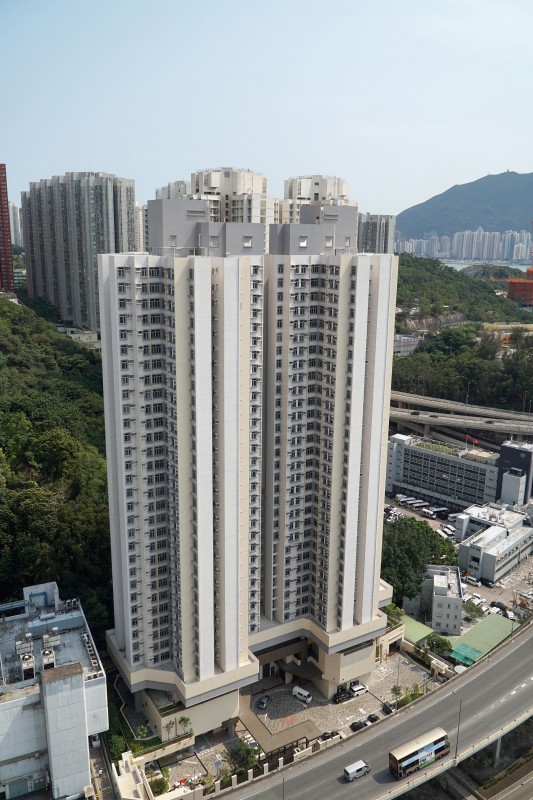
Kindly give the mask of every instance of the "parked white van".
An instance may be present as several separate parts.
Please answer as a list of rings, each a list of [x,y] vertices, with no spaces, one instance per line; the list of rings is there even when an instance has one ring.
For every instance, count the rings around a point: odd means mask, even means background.
[[[294,686],[292,690],[292,696],[305,703],[308,705],[312,702],[313,697],[308,691],[298,686]]]
[[[360,683],[351,683],[349,689],[350,692],[354,698],[366,693],[368,691],[368,687],[364,684]]]
[[[344,776],[346,780],[350,782],[360,777],[369,773],[370,769],[369,765],[363,760],[359,760],[349,765],[344,769]]]

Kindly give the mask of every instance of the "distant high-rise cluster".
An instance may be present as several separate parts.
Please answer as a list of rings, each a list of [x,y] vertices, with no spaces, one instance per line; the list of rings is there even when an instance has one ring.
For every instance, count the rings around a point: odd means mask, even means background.
[[[130,251],[135,250],[135,198],[134,181],[99,172],[75,172],[31,183],[29,190],[22,193],[23,230],[29,297],[44,298],[57,306],[62,320],[93,329],[99,329],[97,258],[98,253]]]
[[[10,215],[7,185],[6,164],[0,164],[0,291],[5,292],[14,292],[14,283],[12,249],[12,243],[10,227]]]
[[[464,231],[456,233],[451,237],[434,235],[426,238],[405,240],[397,230],[395,240],[395,251],[399,253],[406,253],[433,258],[455,259],[463,261],[501,261],[516,262],[529,261],[531,257],[531,233],[526,231],[488,232],[479,227],[476,231]]]
[[[175,255],[215,254],[229,256],[235,252],[233,238],[238,232],[232,225],[263,225],[261,253],[268,253],[270,240],[269,225],[320,222],[336,224],[341,208],[352,208],[350,235],[341,240],[333,234],[331,252],[393,253],[395,217],[387,215],[358,214],[356,204],[350,204],[346,181],[336,177],[317,175],[294,177],[285,181],[285,197],[281,200],[269,194],[266,177],[249,169],[222,167],[192,172],[189,181],[177,180],[156,190],[155,199],[142,207],[135,203],[134,181],[102,173],[72,173],[35,182],[22,195],[22,213],[29,296],[45,298],[57,306],[62,320],[99,330],[98,288],[96,257],[98,253],[135,252],[165,253]],[[217,232],[205,225],[223,225]]]

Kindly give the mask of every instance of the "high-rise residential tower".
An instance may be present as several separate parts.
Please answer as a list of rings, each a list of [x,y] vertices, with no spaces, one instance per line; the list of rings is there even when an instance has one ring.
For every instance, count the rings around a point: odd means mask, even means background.
[[[358,233],[358,248],[359,252],[377,253],[394,253],[395,223],[397,218],[393,215],[371,214],[359,214]]]
[[[346,231],[328,223],[272,226],[269,255],[264,255],[262,226],[239,226],[225,234],[232,239],[232,257],[114,254],[100,256],[100,290],[115,614],[115,629],[108,634],[108,648],[140,704],[156,713],[158,692],[170,693],[178,710],[185,708],[196,733],[212,729],[238,715],[239,688],[276,669],[310,675],[326,697],[340,682],[367,676],[374,665],[376,639],[387,627],[379,608],[390,600],[391,591],[379,578],[389,395],[397,266],[395,256],[336,253],[333,243],[356,231],[356,209]]]
[[[0,291],[5,292],[14,292],[13,260],[12,255],[12,242],[10,228],[10,220],[9,203],[7,186],[6,165],[0,163]]]
[[[286,179],[284,183],[284,198],[280,203],[280,223],[300,223],[300,210],[303,205],[346,205],[350,204],[348,196],[348,186],[346,181],[337,177],[318,175],[309,175]]]
[[[103,173],[91,172],[75,172],[31,183],[28,191],[22,193],[23,227],[29,296],[45,298],[57,306],[62,320],[93,329],[99,329],[97,258],[98,253],[135,251],[135,196],[134,181]]]
[[[10,228],[12,245],[23,247],[21,217],[21,209],[13,203],[9,201],[9,206]]]

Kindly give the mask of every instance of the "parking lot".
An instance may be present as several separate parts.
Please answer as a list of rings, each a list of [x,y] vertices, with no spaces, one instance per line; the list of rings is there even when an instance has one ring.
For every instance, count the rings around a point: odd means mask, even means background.
[[[392,687],[397,684],[407,691],[416,684],[428,693],[436,685],[422,668],[401,653],[395,653],[373,671],[367,681],[368,692],[342,703],[336,704],[331,700],[327,700],[311,683],[303,685],[312,695],[313,699],[309,706],[292,696],[292,685],[284,685],[267,690],[270,701],[265,709],[260,709],[262,694],[258,694],[254,699],[252,706],[257,715],[270,732],[274,734],[305,720],[311,720],[321,732],[335,730],[346,736],[350,734],[349,724],[373,714],[381,720],[387,718],[382,709],[383,703],[395,704]]]

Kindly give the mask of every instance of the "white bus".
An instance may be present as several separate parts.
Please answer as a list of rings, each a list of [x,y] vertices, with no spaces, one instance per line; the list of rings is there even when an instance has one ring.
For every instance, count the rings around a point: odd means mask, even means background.
[[[422,515],[427,518],[432,519],[436,519],[436,515],[433,509],[429,508],[422,508],[421,511]]]

